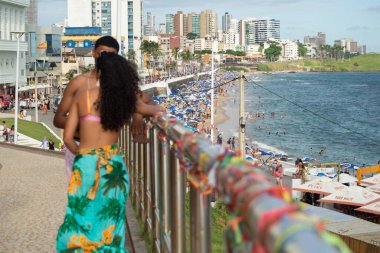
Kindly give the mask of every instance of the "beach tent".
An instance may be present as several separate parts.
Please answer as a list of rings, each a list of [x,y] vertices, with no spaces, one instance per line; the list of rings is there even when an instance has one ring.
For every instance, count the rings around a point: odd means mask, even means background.
[[[371,185],[367,187],[366,188],[366,189],[376,193],[380,194],[380,184],[375,184],[377,185]]]
[[[380,195],[370,191],[362,187],[358,186],[349,186],[351,187],[346,187],[338,191],[319,200],[317,201],[322,202],[324,202],[342,204],[357,206],[364,206],[380,200]]]
[[[351,169],[358,169],[359,167],[353,164],[346,162],[342,162],[340,165],[346,168]]]
[[[338,176],[335,177],[334,180],[335,181],[339,182],[343,184],[348,183],[352,183],[357,182],[357,178],[354,177],[350,175],[345,173],[341,173],[340,175],[339,173],[339,179],[338,181]]]
[[[347,188],[347,186],[337,182],[335,182],[331,179],[327,177],[321,177],[314,180],[305,183],[298,186],[294,188],[291,189],[294,190],[315,193],[319,194],[328,195],[333,193],[339,190]]]
[[[354,210],[363,212],[372,213],[378,215],[380,215],[380,201],[364,206],[361,207]]]
[[[360,183],[361,184],[367,184],[371,185],[380,184],[380,174],[376,174],[375,176],[361,180]]]
[[[247,155],[246,154],[245,160],[252,162],[259,161],[258,159],[251,157],[253,156]]]
[[[268,151],[270,152],[268,152],[261,150],[255,154],[262,155],[268,155],[273,156],[274,154],[275,153]]]

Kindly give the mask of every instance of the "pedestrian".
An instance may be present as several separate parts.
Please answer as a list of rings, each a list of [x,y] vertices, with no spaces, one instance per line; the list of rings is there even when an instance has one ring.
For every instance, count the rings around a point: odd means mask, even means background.
[[[2,135],[3,135],[4,142],[8,142],[9,138],[8,137],[8,128],[5,121],[2,121],[3,125]]]
[[[231,142],[231,136],[227,141],[228,146],[230,150],[232,149]]]
[[[51,139],[49,139],[48,144],[49,150],[55,150],[54,143]]]
[[[234,150],[235,150],[235,137],[232,137],[231,144],[231,149]]]
[[[14,133],[15,135],[14,129],[14,125],[12,125],[10,130],[9,133],[9,139],[10,143],[14,143]]]
[[[282,181],[283,171],[282,164],[278,164],[278,165],[275,170],[275,174],[276,184],[282,187]]]
[[[66,88],[53,120],[54,126],[58,128],[63,129],[65,126],[70,107],[77,92],[88,87],[88,86],[95,87],[97,86],[97,67],[95,63],[95,69],[91,70],[88,72],[77,76],[70,81]],[[110,36],[103,36],[96,41],[92,54],[95,60],[99,57],[102,52],[109,52],[117,54],[119,51],[120,47],[116,39]],[[144,119],[142,115],[138,113],[134,113],[131,128],[134,141],[141,143],[147,142]],[[67,181],[70,182],[72,163],[73,165],[74,156],[66,147],[65,154]],[[151,105],[154,104],[153,100],[143,92],[140,92],[140,97],[143,102]],[[78,132],[73,136],[78,144],[80,141]],[[43,101],[42,95],[41,98]]]
[[[117,144],[120,132],[125,123],[129,121],[136,111],[144,116],[154,116],[165,109],[159,106],[146,105],[139,95],[139,78],[134,66],[123,57],[113,53],[102,52],[96,61],[97,67],[96,77],[99,81],[99,86],[88,85],[86,89],[78,91],[72,103],[64,131],[64,143],[71,152],[77,155],[73,166],[72,175],[68,188],[68,202],[65,218],[57,233],[57,252],[70,252],[74,251],[93,252],[117,252],[126,253],[125,245],[126,225],[125,209],[126,201],[129,191],[129,179],[128,172],[122,157],[119,152]],[[78,128],[81,141],[79,145],[73,140]]]
[[[40,148],[44,149],[48,149],[48,140],[45,136],[40,145]]]
[[[293,177],[297,179],[301,179],[301,182],[302,184],[305,183],[306,179],[306,169],[303,163],[302,159],[298,158],[297,158],[295,162],[296,170],[296,171],[293,175]]]

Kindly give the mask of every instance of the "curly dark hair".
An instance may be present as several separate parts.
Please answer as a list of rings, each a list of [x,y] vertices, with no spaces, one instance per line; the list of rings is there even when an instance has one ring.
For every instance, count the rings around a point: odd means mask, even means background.
[[[139,86],[138,88],[139,79],[137,71],[134,65],[121,56],[114,53],[103,52],[96,61],[97,65],[97,71],[100,72],[100,93],[98,101],[98,108],[100,112],[102,128],[106,130],[118,131],[132,116],[136,109],[137,96],[139,93]]]

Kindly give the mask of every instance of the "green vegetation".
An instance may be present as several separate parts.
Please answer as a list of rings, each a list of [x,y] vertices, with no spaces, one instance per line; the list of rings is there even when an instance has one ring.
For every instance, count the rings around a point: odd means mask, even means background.
[[[273,41],[269,41],[270,44],[269,48],[265,49],[264,52],[264,53],[266,57],[269,61],[274,61],[278,60],[278,59],[281,54],[282,48],[278,43]]]
[[[245,72],[249,72],[249,70],[247,68],[243,67],[227,67],[223,69],[226,71],[231,71],[238,72],[242,71]]]
[[[303,57],[305,57],[307,53],[307,49],[304,44],[303,44],[299,42],[297,43],[298,45],[298,56]]]
[[[209,54],[212,54],[212,50],[200,50],[202,51],[197,50],[193,53],[199,55]]]
[[[227,49],[225,53],[230,55],[239,56],[246,56],[246,53],[241,51],[228,50]]]
[[[264,64],[258,64],[257,66],[257,70],[260,71],[264,71],[269,72],[267,71],[272,71],[272,70],[268,65]]]
[[[224,204],[217,202],[214,208],[211,208],[211,228],[212,248],[212,252],[221,253],[225,252],[225,232],[228,222],[229,218],[229,214]],[[190,205],[189,194],[186,194],[185,208],[186,218],[185,223],[186,221],[186,252],[190,252]],[[143,226],[139,220],[140,226],[140,232],[145,241],[148,252],[152,252],[152,241],[148,233],[144,232]],[[136,216],[137,216],[137,211],[135,205],[133,205],[133,209]]]
[[[46,128],[40,123],[18,119],[18,132],[34,139],[42,142],[42,141],[45,137],[54,141],[55,147],[57,147],[58,148],[60,141]],[[14,125],[14,119],[1,119],[1,124],[3,120],[4,120],[9,128],[13,125]]]
[[[258,71],[300,71],[323,72],[367,72],[380,71],[380,54],[367,54],[353,57],[348,59],[340,59],[342,60],[331,59],[305,60],[290,62],[272,62],[264,64],[258,64]]]

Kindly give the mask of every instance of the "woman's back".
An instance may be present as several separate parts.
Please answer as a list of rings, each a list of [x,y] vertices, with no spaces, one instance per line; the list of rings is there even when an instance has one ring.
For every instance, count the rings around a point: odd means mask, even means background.
[[[97,111],[97,103],[99,96],[99,87],[78,91],[78,95],[77,104],[78,109],[79,123],[80,143],[79,147],[86,149],[92,148],[96,148],[113,144],[117,142],[119,131],[115,131],[105,130],[104,129],[100,121],[100,114],[98,109]]]

